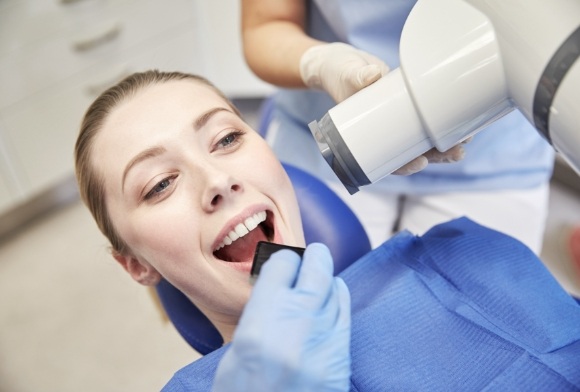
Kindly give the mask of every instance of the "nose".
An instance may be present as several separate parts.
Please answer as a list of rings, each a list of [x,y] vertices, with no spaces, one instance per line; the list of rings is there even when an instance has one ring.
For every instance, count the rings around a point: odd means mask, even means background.
[[[233,175],[225,171],[213,169],[206,172],[207,181],[204,193],[202,197],[202,206],[206,212],[210,212],[214,211],[240,193],[243,192],[243,187],[240,181],[236,180]]]

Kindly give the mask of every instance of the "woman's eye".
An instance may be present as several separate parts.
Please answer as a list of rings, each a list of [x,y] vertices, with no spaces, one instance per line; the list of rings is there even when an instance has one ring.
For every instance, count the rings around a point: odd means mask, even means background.
[[[244,132],[237,130],[231,132],[217,142],[217,149],[226,149],[236,145],[240,142],[240,138],[244,133]]]
[[[154,198],[158,196],[167,190],[175,179],[174,175],[173,177],[169,177],[165,178],[154,185],[152,189],[144,196],[144,200],[148,200]]]

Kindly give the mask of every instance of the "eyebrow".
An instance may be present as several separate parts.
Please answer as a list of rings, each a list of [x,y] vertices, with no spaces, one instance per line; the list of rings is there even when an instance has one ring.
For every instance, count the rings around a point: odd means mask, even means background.
[[[207,124],[212,117],[218,113],[224,111],[232,114],[236,114],[233,111],[227,108],[221,107],[216,107],[207,111],[198,117],[194,122],[194,130],[198,130]]]
[[[122,182],[122,189],[124,189],[124,185],[126,177],[128,173],[134,166],[143,161],[160,155],[166,152],[165,148],[158,146],[152,147],[145,150],[136,155],[127,165],[123,173]]]

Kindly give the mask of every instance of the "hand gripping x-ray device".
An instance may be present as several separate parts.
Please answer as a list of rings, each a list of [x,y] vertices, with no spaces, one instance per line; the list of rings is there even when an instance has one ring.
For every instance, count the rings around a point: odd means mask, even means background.
[[[312,122],[310,127],[324,157],[352,195],[361,186],[375,182],[433,147],[444,152],[515,108],[519,109],[524,115],[576,171],[580,173],[580,26],[580,0],[419,0],[411,12],[403,28],[400,46],[400,66],[376,82],[329,110],[321,120]]]

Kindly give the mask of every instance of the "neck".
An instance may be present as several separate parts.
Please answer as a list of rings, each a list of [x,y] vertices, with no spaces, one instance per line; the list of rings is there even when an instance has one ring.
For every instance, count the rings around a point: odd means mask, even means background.
[[[222,337],[224,341],[224,345],[232,341],[233,336],[235,329],[237,325],[216,325],[216,328]]]
[[[237,326],[239,321],[239,317],[234,318],[230,315],[226,316],[222,314],[216,314],[198,306],[198,309],[210,320],[217,330],[221,336],[225,344],[226,344],[232,341],[233,335]]]

